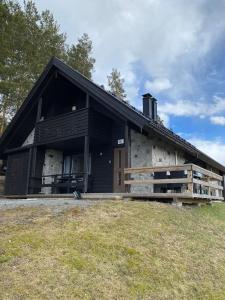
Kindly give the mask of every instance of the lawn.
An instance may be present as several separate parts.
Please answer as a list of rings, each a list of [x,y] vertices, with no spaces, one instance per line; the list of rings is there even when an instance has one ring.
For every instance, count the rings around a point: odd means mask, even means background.
[[[205,299],[225,299],[225,204],[217,204],[211,206],[188,208],[177,208],[169,205],[149,202],[136,202],[109,201],[96,204],[85,209],[70,208],[64,212],[56,213],[51,208],[20,208],[0,211],[0,299],[155,299]]]

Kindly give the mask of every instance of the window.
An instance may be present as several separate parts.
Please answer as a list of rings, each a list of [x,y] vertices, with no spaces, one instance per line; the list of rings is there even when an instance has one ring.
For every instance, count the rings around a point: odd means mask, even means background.
[[[63,174],[65,175],[69,175],[71,172],[71,156],[66,156],[64,157],[63,170]]]
[[[77,174],[85,172],[84,171],[84,158],[83,154],[76,154],[74,155],[68,155],[64,157],[63,170],[63,174],[66,175],[73,174],[73,173]],[[91,155],[89,155],[89,168],[88,173],[90,176],[91,172]]]
[[[72,155],[71,160],[71,173],[83,173],[84,171],[84,159],[83,155]]]

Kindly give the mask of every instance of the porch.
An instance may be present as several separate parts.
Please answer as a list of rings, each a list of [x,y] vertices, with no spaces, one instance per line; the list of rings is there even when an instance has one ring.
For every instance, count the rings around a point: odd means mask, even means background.
[[[76,190],[82,193],[93,192],[112,192],[113,160],[112,156],[113,154],[111,144],[96,138],[87,136],[78,138],[50,143],[37,147],[35,163],[35,169],[33,171],[35,175],[30,177],[28,194],[71,194]]]

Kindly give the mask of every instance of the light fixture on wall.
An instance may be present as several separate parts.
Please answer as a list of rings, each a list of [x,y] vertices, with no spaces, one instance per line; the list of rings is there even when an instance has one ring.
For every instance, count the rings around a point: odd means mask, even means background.
[[[166,175],[168,176],[172,175],[170,173],[170,171],[166,171]]]
[[[72,107],[72,111],[76,111],[77,107],[75,105],[73,106]]]

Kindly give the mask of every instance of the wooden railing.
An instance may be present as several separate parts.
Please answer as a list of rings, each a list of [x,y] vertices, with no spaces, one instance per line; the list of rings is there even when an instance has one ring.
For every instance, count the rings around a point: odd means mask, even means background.
[[[223,189],[224,191],[224,177],[194,164],[184,164],[186,165],[166,166],[145,167],[135,168],[128,168],[124,169],[125,179],[124,184],[131,186],[131,193],[133,186],[145,185],[151,188],[151,192],[154,196],[168,198],[197,198],[215,200],[224,200]]]
[[[75,190],[78,189],[82,191],[83,191],[84,185],[84,173],[72,173],[68,174],[60,174],[46,175],[42,176],[42,180],[41,186],[42,188],[47,187],[53,188],[52,189],[52,193],[54,193],[60,189],[61,188],[66,189],[67,192],[69,192],[71,188]]]
[[[87,135],[88,131],[88,108],[84,108],[79,110],[64,114],[58,115],[49,119],[44,120],[40,121],[36,124],[35,133],[35,143],[39,145],[51,143],[59,141],[63,141],[68,139],[80,137]]]

